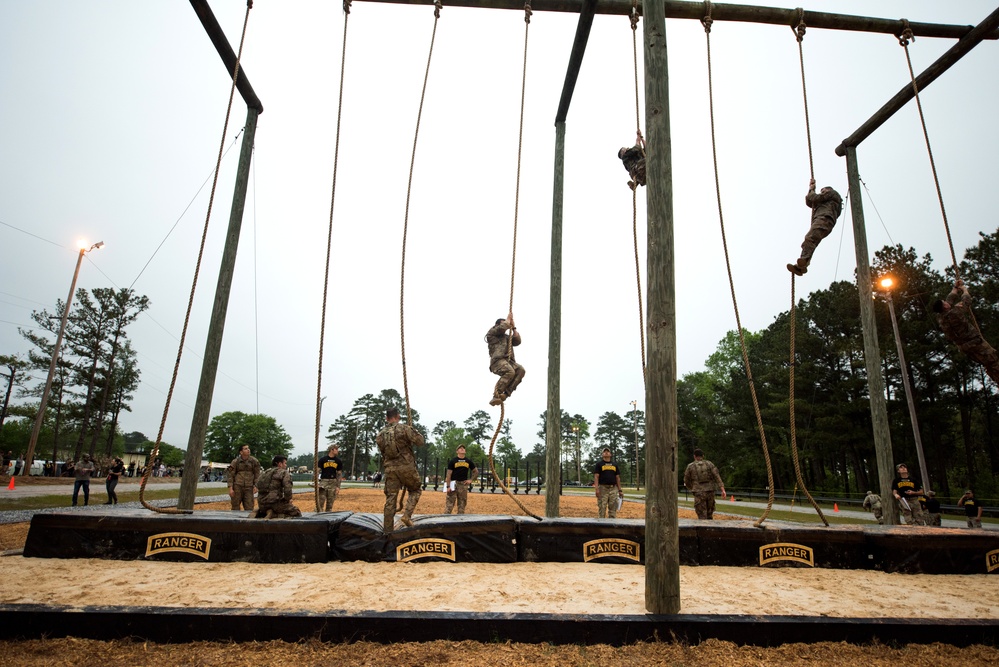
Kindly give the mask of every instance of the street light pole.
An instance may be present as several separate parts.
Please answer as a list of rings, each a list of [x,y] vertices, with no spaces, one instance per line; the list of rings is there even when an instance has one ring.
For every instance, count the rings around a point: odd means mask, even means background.
[[[581,465],[580,460],[581,456],[580,445],[580,436],[579,434],[580,430],[578,424],[573,424],[572,429],[575,434],[576,438],[575,455],[577,467],[577,482],[581,483]]]
[[[98,242],[87,248],[85,242],[81,242],[77,262],[53,351],[47,378],[41,399],[38,413],[34,423],[24,464],[22,468],[22,475],[29,474],[43,421],[50,392],[57,366],[62,342],[83,258],[86,253],[103,247],[104,242]]]
[[[635,444],[635,482],[636,490],[640,490],[639,461],[639,450],[637,426],[637,399],[631,402],[633,409],[633,420]]]
[[[930,486],[917,417],[901,340],[893,302],[892,294],[893,278],[887,277],[880,282],[885,291],[885,296],[888,306],[898,353],[901,374],[908,407],[920,471],[925,491],[930,491]]]

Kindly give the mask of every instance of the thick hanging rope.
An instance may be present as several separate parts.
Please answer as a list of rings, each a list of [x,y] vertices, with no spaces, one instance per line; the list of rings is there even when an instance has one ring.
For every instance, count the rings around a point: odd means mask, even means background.
[[[401,275],[400,284],[400,333],[402,357],[403,381],[407,415],[407,423],[412,425],[412,415],[410,398],[408,388],[408,382],[405,347],[404,297],[405,291],[405,266],[408,231],[408,221],[417,144],[422,114],[437,28],[442,7],[441,0],[436,0],[434,13],[435,17],[420,101],[414,137],[407,187],[402,245]]]
[[[753,524],[757,527],[761,526],[772,509],[774,498],[774,488],[772,466],[763,422],[758,400],[738,305],[727,243],[721,195],[716,141],[710,35],[713,22],[711,15],[712,6],[710,0],[705,0],[706,15],[701,21],[706,34],[710,125],[717,206],[726,266],[744,364],[766,465],[768,484],[768,503],[763,515]]]
[[[316,511],[321,512],[318,490],[319,472],[318,468],[322,399],[322,382],[326,312],[328,300],[329,276],[331,260],[331,247],[335,198],[342,113],[347,35],[348,22],[352,0],[343,0],[343,10],[345,15],[342,45],[340,80],[332,184],[327,240],[326,259],[322,302],[317,379],[313,479],[313,486]]]
[[[915,99],[930,163],[951,257],[954,272],[955,282],[961,279],[958,263],[955,252],[939,180],[931,147],[916,80],[908,47],[909,42],[915,39],[907,19],[902,19],[904,29],[898,37],[899,43],[904,49],[907,64],[911,79]]]
[[[434,21],[418,112],[414,137],[407,187],[402,244],[402,251],[400,276],[400,334],[404,392],[408,425],[413,423],[410,397],[409,393],[405,343],[404,297],[405,293],[405,269],[408,233],[408,222],[416,151],[422,114],[436,34],[442,6],[441,0],[436,0],[434,7]],[[405,489],[401,489],[398,497],[397,512],[402,511],[405,495]]]
[[[252,0],[248,0],[236,61],[232,78],[232,82],[216,167],[193,280],[181,335],[180,342],[161,422],[153,449],[149,457],[150,462],[140,484],[139,501],[145,508],[159,513],[182,514],[191,514],[192,510],[182,510],[175,508],[162,508],[154,507],[145,500],[144,493],[152,468],[152,464],[158,456],[173,394],[177,379],[195,294],[208,231],[211,214],[224,147],[240,65],[240,60],[243,48],[250,9],[252,8]]]
[[[633,196],[632,200],[633,208],[633,238],[637,288],[641,359],[643,378],[643,385],[647,384],[647,368],[645,352],[645,327],[644,323],[640,265],[637,226],[637,195],[638,187],[636,183],[632,188]],[[636,145],[640,146],[644,158],[644,139],[641,132],[637,48],[637,28],[639,21],[639,16],[637,0],[633,0],[630,19],[633,41],[633,52],[636,122]]]
[[[791,27],[795,34],[798,45],[805,119],[806,133],[809,160],[810,176],[813,181],[815,177],[812,144],[811,139],[809,114],[807,96],[806,82],[802,43],[806,32],[806,25],[804,21],[804,12],[803,8],[797,8],[798,14],[799,15],[797,25]]]
[[[526,86],[529,29],[532,11],[529,0],[524,4],[525,18],[525,31],[522,78],[517,165],[513,230],[513,244],[511,264],[511,271],[509,305],[509,313],[513,312],[516,261],[517,230],[518,224],[520,182],[522,159],[522,148]],[[543,519],[528,510],[513,494],[496,472],[494,461],[494,447],[503,424],[505,412],[505,399],[500,402],[500,415],[496,430],[492,437],[489,448],[489,469],[495,481],[501,488],[520,508],[524,513],[538,520]],[[511,356],[514,333],[512,329],[507,341],[507,359]]]
[[[801,472],[796,439],[795,404],[794,400],[795,390],[795,341],[796,319],[795,294],[795,276],[792,272],[791,277],[790,339],[790,359],[789,368],[790,382],[790,431],[792,458],[794,466],[797,484],[808,499],[820,518],[827,527],[829,522],[805,485]]]

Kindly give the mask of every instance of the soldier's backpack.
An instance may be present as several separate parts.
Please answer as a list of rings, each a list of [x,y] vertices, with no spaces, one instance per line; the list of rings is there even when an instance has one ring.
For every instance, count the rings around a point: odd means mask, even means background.
[[[259,495],[263,496],[270,492],[271,483],[275,473],[280,469],[275,467],[265,470],[258,479],[256,486]],[[283,489],[279,489],[280,492]]]

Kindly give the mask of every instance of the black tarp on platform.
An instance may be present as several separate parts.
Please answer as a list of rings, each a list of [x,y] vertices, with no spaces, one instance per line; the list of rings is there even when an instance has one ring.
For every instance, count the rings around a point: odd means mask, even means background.
[[[527,517],[517,517],[519,537],[518,542],[518,560],[532,562],[585,562],[623,564],[644,564],[644,547],[645,525],[643,520],[631,519],[602,520],[579,518],[547,518],[541,521]]]
[[[440,561],[494,563],[509,563],[517,561],[517,526],[513,517],[485,515],[434,515],[414,516],[414,527],[399,526],[389,537],[383,533],[383,516],[377,514],[359,513],[352,515],[340,524],[332,549],[333,556],[339,560],[388,561]]]
[[[757,527],[748,521],[694,521],[697,544],[697,558],[693,565],[786,567],[790,566],[850,569],[870,569],[875,566],[864,531],[855,526],[806,526],[774,522]],[[681,542],[685,538],[681,532]]]
[[[350,513],[346,512],[313,514],[291,519],[248,519],[247,512],[201,511],[190,514],[160,514],[141,509],[110,509],[101,511],[54,513],[38,513],[33,516],[24,550],[24,557],[75,558],[100,558],[118,560],[141,559],[183,561],[286,563],[321,563],[330,560],[329,543],[338,526]]]

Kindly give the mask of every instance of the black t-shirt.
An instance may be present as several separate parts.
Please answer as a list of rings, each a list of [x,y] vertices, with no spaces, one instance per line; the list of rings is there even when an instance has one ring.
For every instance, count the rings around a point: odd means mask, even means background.
[[[620,471],[616,463],[601,460],[595,466],[593,471],[595,475],[598,475],[598,485],[616,485],[618,476],[620,475]]]
[[[979,507],[975,498],[963,498],[960,502],[964,507],[967,518],[977,518]]]
[[[914,496],[910,494],[906,494],[905,491],[919,491],[922,487],[918,479],[912,476],[904,479],[899,476],[894,479],[892,483],[892,488],[896,490],[899,496],[910,503],[918,500],[919,496]]]
[[[448,461],[447,470],[451,472],[451,481],[461,482],[470,480],[472,472],[476,470],[475,464],[467,458],[463,459],[456,457]]]
[[[124,467],[123,463],[116,463],[110,470],[106,480],[118,479],[123,472],[124,474]]]
[[[941,505],[939,501],[934,497],[929,497],[925,499],[925,508],[927,512],[935,514],[936,513],[940,513],[941,509]]]
[[[327,455],[318,460],[318,464],[320,472],[320,479],[327,480],[337,479],[339,473],[342,473],[342,460],[338,457],[331,457]]]

